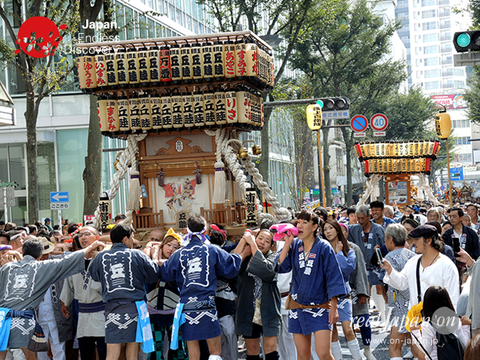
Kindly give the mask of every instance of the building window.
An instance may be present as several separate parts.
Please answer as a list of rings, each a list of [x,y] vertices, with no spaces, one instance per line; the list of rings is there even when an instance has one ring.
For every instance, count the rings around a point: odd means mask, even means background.
[[[436,10],[425,10],[427,11],[422,11],[422,19],[424,19],[431,18],[436,16]]]
[[[425,89],[427,90],[431,90],[438,89],[440,86],[439,81],[434,81],[432,82],[426,82],[425,85]]]
[[[425,78],[430,78],[439,77],[439,71],[438,69],[435,69],[431,70],[426,70],[425,73]]]
[[[437,41],[438,37],[436,33],[432,34],[423,35],[423,42],[430,42]]]
[[[439,64],[439,60],[438,57],[433,57],[435,58],[429,58],[425,59],[425,66],[432,66],[437,65]]]
[[[423,23],[422,28],[424,31],[427,30],[433,30],[437,28],[436,22],[434,20],[433,22],[429,22]]]
[[[435,4],[435,0],[422,0],[422,7],[430,6],[434,6]]]
[[[438,46],[434,45],[432,46],[425,46],[424,49],[424,54],[434,54],[438,53]]]

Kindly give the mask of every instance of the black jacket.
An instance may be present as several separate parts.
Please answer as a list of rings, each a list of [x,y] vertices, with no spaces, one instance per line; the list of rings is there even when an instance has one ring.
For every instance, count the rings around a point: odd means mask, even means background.
[[[479,242],[479,238],[475,231],[469,227],[463,225],[461,238],[460,239],[460,245],[475,261],[480,255]],[[442,237],[444,241],[444,243],[448,245],[453,247],[453,242],[452,238],[454,237],[454,232],[452,227],[446,231]]]

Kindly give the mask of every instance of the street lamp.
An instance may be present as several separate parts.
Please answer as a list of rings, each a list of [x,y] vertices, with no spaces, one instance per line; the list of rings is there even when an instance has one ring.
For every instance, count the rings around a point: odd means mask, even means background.
[[[437,134],[440,139],[446,139],[446,149],[447,165],[448,169],[447,173],[449,186],[449,197],[450,207],[454,206],[453,205],[451,188],[452,188],[450,169],[449,150],[449,142],[448,138],[451,133],[451,119],[449,114],[447,114],[445,105],[441,111],[435,116],[435,129]]]

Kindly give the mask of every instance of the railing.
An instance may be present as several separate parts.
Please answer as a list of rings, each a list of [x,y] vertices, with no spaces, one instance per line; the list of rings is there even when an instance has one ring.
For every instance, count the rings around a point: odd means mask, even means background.
[[[445,17],[450,16],[450,12],[448,9],[447,11],[443,11],[439,12],[439,17]]]
[[[450,0],[439,0],[438,3],[438,5],[448,5],[450,4]]]
[[[166,224],[164,223],[163,210],[158,213],[144,213],[134,214],[133,219],[133,225],[136,230],[141,230],[159,228],[164,228]]]
[[[204,217],[209,224],[213,223],[224,226],[232,224],[241,224],[246,218],[244,206],[239,205],[237,206],[232,206],[215,209],[208,209],[200,208],[200,215]],[[161,212],[157,213],[150,212],[135,214],[133,216],[133,226],[138,231],[153,229],[164,228],[171,226],[175,227],[175,223],[164,223],[163,209],[159,211]]]
[[[452,48],[450,47],[448,48],[441,48],[441,53],[448,53],[452,52]]]
[[[449,76],[453,76],[453,71],[443,71],[442,74],[443,77]]]
[[[451,28],[451,26],[450,22],[448,22],[446,23],[440,24],[440,29],[447,29]]]
[[[442,60],[441,64],[444,65],[448,65],[453,63],[453,60],[451,59],[447,60]]]
[[[452,41],[453,38],[450,36],[441,36],[440,39],[442,41]]]

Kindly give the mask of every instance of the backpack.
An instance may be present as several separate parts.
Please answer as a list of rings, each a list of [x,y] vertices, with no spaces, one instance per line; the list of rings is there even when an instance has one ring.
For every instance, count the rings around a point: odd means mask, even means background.
[[[464,357],[464,348],[458,337],[453,333],[447,335],[436,332],[437,346],[437,354],[438,360],[462,360]]]

